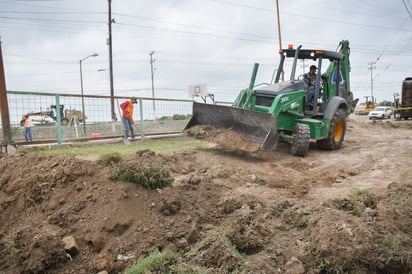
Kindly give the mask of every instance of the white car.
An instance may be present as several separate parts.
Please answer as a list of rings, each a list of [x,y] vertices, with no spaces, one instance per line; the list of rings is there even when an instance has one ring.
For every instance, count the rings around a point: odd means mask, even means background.
[[[369,115],[369,119],[378,119],[391,118],[392,112],[392,111],[391,107],[385,106],[378,106],[373,109],[373,111],[369,112],[368,117]]]

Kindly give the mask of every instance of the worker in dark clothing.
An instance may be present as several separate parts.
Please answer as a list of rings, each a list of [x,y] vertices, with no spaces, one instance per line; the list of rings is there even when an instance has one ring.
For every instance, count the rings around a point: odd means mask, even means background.
[[[314,100],[315,96],[315,84],[317,67],[315,65],[311,65],[308,73],[304,74],[304,79],[303,79],[307,86],[307,91],[305,99],[305,108],[306,110],[310,109],[309,110],[313,109],[314,104],[315,104]]]

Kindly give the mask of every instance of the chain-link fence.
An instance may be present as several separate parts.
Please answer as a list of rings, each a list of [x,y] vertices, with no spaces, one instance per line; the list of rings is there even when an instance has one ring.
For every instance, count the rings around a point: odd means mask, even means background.
[[[125,97],[93,96],[88,95],[37,93],[14,91],[7,91],[12,140],[17,143],[25,141],[23,123],[26,114],[32,122],[32,136],[33,142],[56,142],[61,143],[87,139],[106,138],[115,138],[123,135],[123,125],[121,119],[120,103],[131,98]],[[137,98],[138,102],[134,108],[135,131],[136,135],[140,136],[181,132],[190,117],[192,110],[192,100],[155,99],[149,98]],[[112,101],[114,105],[114,111],[116,119],[112,122]],[[1,141],[4,136],[0,136]]]

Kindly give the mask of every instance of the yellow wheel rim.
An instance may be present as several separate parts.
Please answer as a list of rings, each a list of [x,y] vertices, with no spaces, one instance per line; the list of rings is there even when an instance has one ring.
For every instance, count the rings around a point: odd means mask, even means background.
[[[338,122],[337,123],[335,127],[334,134],[334,138],[335,142],[339,142],[342,138],[344,130],[344,123],[342,120]]]

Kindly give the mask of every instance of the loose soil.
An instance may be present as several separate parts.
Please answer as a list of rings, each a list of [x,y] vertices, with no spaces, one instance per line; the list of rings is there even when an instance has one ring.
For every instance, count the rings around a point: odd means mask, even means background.
[[[303,158],[290,156],[286,144],[279,144],[277,151],[265,152],[241,153],[211,145],[209,149],[164,155],[148,151],[138,151],[122,163],[137,166],[157,165],[165,169],[174,180],[172,186],[159,190],[148,189],[130,182],[117,182],[109,179],[109,175],[118,167],[119,163],[104,165],[100,162],[63,155],[46,156],[33,153],[12,156],[0,154],[0,273],[113,273],[122,273],[155,251],[171,250],[180,254],[180,258],[174,262],[174,273],[409,273],[412,269],[412,168],[412,130],[410,122],[368,121],[365,117],[353,116],[347,120],[346,136],[342,150],[324,152],[311,143],[309,155]],[[73,250],[64,245],[70,240],[75,243]]]

